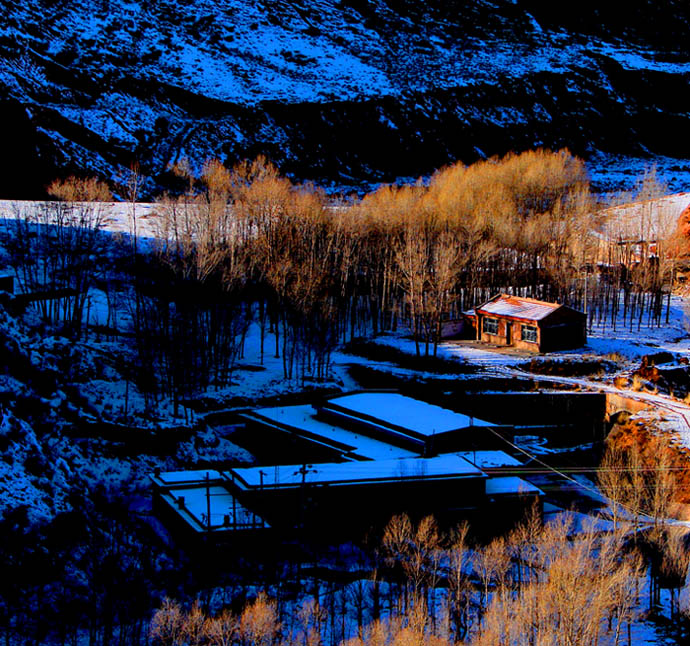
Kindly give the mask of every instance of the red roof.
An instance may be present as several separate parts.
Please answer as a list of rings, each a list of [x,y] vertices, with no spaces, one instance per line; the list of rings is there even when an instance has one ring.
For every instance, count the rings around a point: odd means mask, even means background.
[[[481,313],[534,321],[544,319],[562,305],[521,297],[502,294],[495,297],[481,306],[476,308],[476,311]]]

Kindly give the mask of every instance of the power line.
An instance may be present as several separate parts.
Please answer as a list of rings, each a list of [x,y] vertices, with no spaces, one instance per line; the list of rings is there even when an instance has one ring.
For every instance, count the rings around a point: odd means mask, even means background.
[[[566,474],[551,466],[504,437],[497,431],[490,427],[485,427],[491,432],[516,450],[544,467],[546,471],[551,472],[575,484],[578,489],[583,489],[593,494],[598,498],[602,498],[610,505],[616,505],[635,515],[638,520],[643,518],[650,522],[655,522],[655,519],[639,509],[631,508],[627,505],[612,500],[602,492],[595,488],[582,483]]]

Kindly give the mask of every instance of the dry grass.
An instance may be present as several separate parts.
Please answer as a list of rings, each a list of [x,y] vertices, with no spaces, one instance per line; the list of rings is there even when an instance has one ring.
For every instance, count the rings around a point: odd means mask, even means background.
[[[633,419],[615,426],[606,440],[607,448],[639,456],[640,466],[650,470],[661,469],[661,465],[666,465],[664,471],[672,474],[673,484],[673,498],[675,503],[686,504],[690,503],[690,470],[688,466],[687,448],[678,443],[672,443],[673,438],[664,433],[659,424],[664,418],[647,419]]]
[[[626,363],[626,359],[623,355],[618,352],[611,352],[605,354],[601,356],[601,358],[615,363],[620,364]]]
[[[632,378],[632,384],[631,386],[633,391],[638,392],[642,390],[643,386],[644,383],[642,379],[638,374],[634,374]]]
[[[614,386],[615,387],[619,389],[624,389],[628,387],[629,381],[627,377],[621,376],[617,376],[619,377],[615,377],[613,382]]]
[[[582,376],[601,375],[607,372],[612,366],[599,358],[584,358],[580,360],[566,360],[538,359],[534,358],[529,361],[519,365],[518,367],[534,374],[539,374],[555,376],[576,377]]]

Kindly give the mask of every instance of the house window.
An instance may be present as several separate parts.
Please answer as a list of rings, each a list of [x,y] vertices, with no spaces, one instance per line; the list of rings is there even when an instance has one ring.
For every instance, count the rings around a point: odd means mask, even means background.
[[[522,341],[537,343],[538,337],[537,327],[529,325],[521,325],[521,337]]]
[[[498,333],[498,320],[493,318],[483,318],[483,325],[482,329],[484,333],[495,335],[499,334]]]

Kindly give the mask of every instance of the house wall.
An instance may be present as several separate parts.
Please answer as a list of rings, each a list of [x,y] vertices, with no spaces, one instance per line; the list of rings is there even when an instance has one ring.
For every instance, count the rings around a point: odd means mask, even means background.
[[[568,309],[559,309],[541,321],[527,320],[515,320],[504,318],[481,315],[478,328],[479,340],[495,345],[513,347],[520,350],[537,353],[577,348],[586,343],[586,316],[579,312]],[[522,341],[522,325],[530,325],[537,328],[537,342]],[[498,334],[489,334],[483,331],[483,318],[497,318],[499,327]]]
[[[514,429],[508,425],[493,428],[484,426],[469,427],[438,434],[428,439],[425,455],[430,456],[458,451],[483,449],[485,450],[505,448],[505,439],[512,441],[514,437]]]
[[[440,512],[434,516],[440,527],[446,531],[456,529],[458,525],[458,520],[461,519],[468,522],[470,536],[483,542],[487,542],[499,535],[507,533],[523,522],[527,514],[531,514],[535,508],[539,519],[543,520],[543,496],[537,495],[504,495],[491,500],[488,497],[483,505],[473,510],[454,509],[446,512]]]
[[[486,317],[481,314],[479,325],[480,341],[496,345],[513,347],[530,352],[540,352],[540,341],[541,332],[536,321],[518,321],[497,317]],[[523,324],[537,326],[537,343],[523,341],[521,337],[521,327]],[[483,331],[483,318],[497,318],[499,329],[497,335],[487,333]]]
[[[452,320],[445,321],[441,323],[441,339],[475,339],[477,334],[476,327],[476,321],[475,316],[463,313],[460,318]]]
[[[458,337],[463,334],[465,327],[465,321],[462,319],[455,319],[453,320],[444,321],[441,323],[440,336],[443,339],[450,339]]]
[[[585,344],[587,339],[586,328],[586,314],[567,308],[555,311],[541,322],[541,327],[540,351],[545,352],[578,348]]]
[[[575,426],[584,430],[594,427],[598,428],[598,439],[603,439],[602,435],[607,411],[607,395],[601,393],[560,391],[531,392],[475,393],[463,392],[453,396],[453,406],[479,418],[488,420],[497,424],[512,424],[518,426],[551,426],[564,429]],[[613,410],[625,409],[624,405],[613,404]]]
[[[530,352],[537,353],[541,351],[541,339],[542,331],[537,321],[512,321],[514,343],[513,346],[518,349]],[[537,328],[537,342],[523,341],[522,339],[522,325],[530,325]]]
[[[584,323],[580,325],[576,323],[566,325],[555,328],[546,328],[542,331],[541,352],[549,352],[563,350],[573,349],[581,347],[586,344],[586,331]]]
[[[508,345],[507,340],[507,329],[508,321],[499,317],[487,316],[480,314],[478,317],[478,329],[479,339],[484,342],[496,345]],[[490,334],[484,331],[484,318],[496,318],[498,321],[498,334]]]

